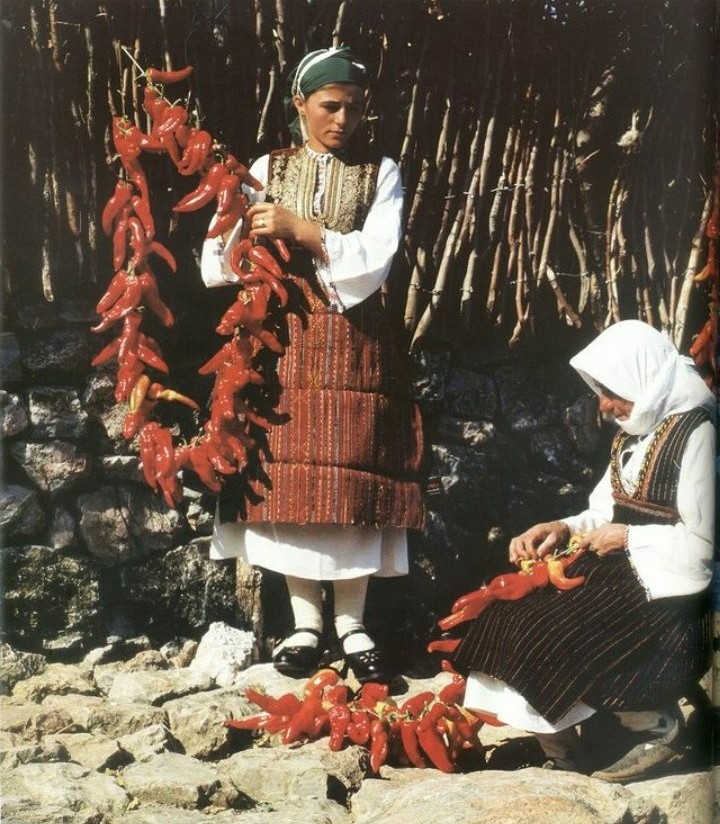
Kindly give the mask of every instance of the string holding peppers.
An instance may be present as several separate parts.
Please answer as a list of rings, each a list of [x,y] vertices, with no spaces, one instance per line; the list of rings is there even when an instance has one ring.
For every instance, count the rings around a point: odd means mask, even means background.
[[[152,312],[167,329],[174,324],[174,313],[161,297],[158,281],[148,260],[153,255],[160,258],[173,274],[178,269],[174,255],[156,236],[150,189],[142,161],[144,153],[166,155],[183,178],[199,174],[197,187],[172,207],[177,214],[195,211],[216,200],[216,214],[207,237],[215,237],[236,225],[246,212],[250,202],[242,187],[263,188],[240,161],[218,144],[207,130],[202,129],[185,106],[164,97],[163,86],[185,81],[194,69],[190,65],[176,71],[164,71],[151,67],[140,74],[146,80],[141,105],[149,120],[149,132],[144,132],[126,115],[112,118],[112,138],[121,170],[115,189],[102,211],[101,226],[111,240],[114,275],[96,307],[100,320],[91,330],[99,334],[119,326],[119,333],[92,360],[93,367],[117,359],[115,401],[130,405],[122,426],[124,438],[138,437],[144,479],[173,508],[183,499],[177,472],[187,467],[212,491],[222,488],[222,477],[240,471],[256,441],[251,433],[254,426],[267,432],[271,425],[242,394],[246,386],[263,384],[263,378],[253,367],[254,358],[263,346],[280,355],[284,347],[265,324],[275,306],[285,307],[288,295],[282,283],[286,273],[270,252],[245,238],[234,252],[232,267],[242,288],[221,318],[216,331],[232,338],[198,372],[215,375],[208,419],[192,441],[174,446],[171,432],[153,419],[157,402],[178,402],[200,412],[196,401],[161,384],[146,373],[148,368],[166,375],[170,372],[158,342],[140,330],[147,311]],[[274,242],[284,264],[291,256],[282,241]]]

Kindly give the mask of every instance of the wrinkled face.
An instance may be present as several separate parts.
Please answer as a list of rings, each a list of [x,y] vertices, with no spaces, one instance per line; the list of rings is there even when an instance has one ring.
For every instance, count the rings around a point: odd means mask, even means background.
[[[614,393],[601,384],[598,397],[599,405],[599,410],[605,419],[613,419],[619,421],[624,421],[629,418],[634,406],[633,402],[624,399]]]
[[[308,134],[308,147],[322,153],[339,151],[344,148],[360,123],[363,110],[363,91],[359,86],[351,84],[334,84],[325,86],[313,92],[304,99],[296,95],[294,102],[301,116],[304,117]]]

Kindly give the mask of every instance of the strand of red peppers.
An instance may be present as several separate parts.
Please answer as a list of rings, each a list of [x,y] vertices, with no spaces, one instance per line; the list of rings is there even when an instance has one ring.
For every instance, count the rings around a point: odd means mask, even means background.
[[[283,744],[304,743],[327,735],[329,748],[337,752],[348,743],[368,747],[371,772],[378,773],[381,766],[388,761],[403,765],[424,768],[431,765],[449,774],[456,770],[459,756],[466,749],[484,750],[477,736],[482,724],[503,725],[495,717],[461,705],[467,683],[445,658],[441,669],[452,674],[452,680],[437,693],[424,691],[399,703],[390,696],[388,684],[365,683],[354,696],[335,669],[321,669],[305,683],[301,698],[290,692],[276,698],[252,688],[245,689],[245,697],[260,708],[260,713],[243,718],[225,720],[225,726],[279,736]],[[445,633],[475,618],[495,601],[520,599],[549,584],[566,591],[584,585],[585,576],[566,577],[564,570],[585,551],[578,548],[578,536],[573,536],[565,548],[542,560],[523,560],[518,572],[498,575],[486,585],[459,597],[452,606],[450,614],[438,621],[439,628]],[[461,639],[446,637],[428,643],[428,652],[450,655],[457,649]]]
[[[116,327],[119,334],[94,357],[92,366],[117,358],[115,401],[129,405],[123,424],[123,436],[129,440],[138,434],[143,478],[173,508],[183,499],[178,471],[190,468],[212,492],[222,488],[222,476],[239,472],[255,442],[249,431],[252,424],[266,431],[271,425],[242,396],[242,389],[251,384],[263,384],[263,378],[253,367],[253,358],[262,345],[281,355],[284,348],[274,334],[263,326],[274,306],[285,306],[288,296],[282,283],[285,273],[271,252],[245,236],[232,251],[230,265],[242,285],[236,299],[223,315],[215,331],[231,339],[198,371],[204,375],[215,374],[208,418],[201,433],[188,443],[174,446],[171,431],[152,419],[158,401],[176,401],[199,411],[197,402],[167,387],[146,373],[148,368],[164,375],[170,373],[158,342],[140,330],[146,312],[152,312],[167,329],[175,323],[173,313],[161,297],[150,259],[159,256],[173,273],[178,268],[173,254],[156,238],[148,180],[142,165],[143,153],[167,154],[181,176],[200,175],[198,186],[172,208],[177,213],[191,212],[216,200],[216,211],[207,238],[216,238],[235,226],[250,205],[242,184],[260,191],[263,187],[240,161],[215,142],[211,134],[193,122],[187,107],[164,97],[164,87],[186,80],[194,69],[190,66],[170,73],[149,67],[144,73],[143,107],[151,127],[147,134],[126,117],[113,117],[113,141],[122,170],[114,191],[102,212],[102,230],[112,238],[114,276],[96,306],[101,320],[91,330],[99,334]],[[282,241],[273,241],[283,262],[289,262],[290,254]]]
[[[384,763],[391,762],[421,768],[432,766],[446,773],[455,772],[458,757],[466,749],[482,750],[477,733],[486,718],[459,705],[465,689],[465,681],[458,674],[436,694],[426,690],[399,703],[390,696],[388,684],[365,683],[355,695],[334,668],[319,670],[305,683],[301,697],[292,692],[275,698],[252,688],[244,689],[245,697],[261,708],[258,714],[241,719],[227,719],[225,726],[279,736],[283,744],[303,743],[328,735],[329,750],[340,751],[347,743],[368,747],[370,769],[377,774]]]
[[[705,235],[708,241],[706,264],[693,278],[694,283],[705,283],[709,286],[708,301],[709,316],[690,346],[689,353],[698,368],[709,368],[708,382],[714,386],[717,375],[717,352],[718,288],[719,273],[718,264],[718,244],[720,240],[720,170],[715,175],[712,208],[705,229]]]

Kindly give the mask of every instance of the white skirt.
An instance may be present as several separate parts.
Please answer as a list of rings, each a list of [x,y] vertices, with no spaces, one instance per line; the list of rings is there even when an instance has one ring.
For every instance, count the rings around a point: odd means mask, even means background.
[[[550,723],[533,708],[520,693],[501,680],[473,670],[467,677],[465,696],[463,701],[464,707],[493,714],[501,721],[516,729],[534,733],[554,733],[576,725],[593,715],[595,710],[580,701],[554,724]]]
[[[348,579],[373,575],[383,578],[408,574],[407,534],[405,528],[362,526],[275,524],[271,523],[248,524],[236,523],[220,523],[217,515],[210,550],[210,558],[217,560],[241,557],[246,563],[295,577],[317,580],[331,580]]]

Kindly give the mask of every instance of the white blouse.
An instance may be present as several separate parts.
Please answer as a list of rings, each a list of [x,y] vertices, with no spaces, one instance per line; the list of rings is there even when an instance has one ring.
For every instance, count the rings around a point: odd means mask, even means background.
[[[402,201],[402,185],[398,165],[385,156],[380,163],[375,195],[362,229],[345,234],[326,229],[324,235],[327,257],[326,263],[316,257],[315,262],[319,279],[333,308],[339,311],[346,311],[364,300],[382,286],[387,276],[401,237]],[[237,283],[238,279],[229,266],[230,254],[243,226],[240,220],[225,243],[221,238],[206,240],[203,246],[201,260],[201,274],[206,285],[212,287]],[[269,156],[264,155],[250,167],[250,173],[264,185],[268,180]],[[320,173],[315,197],[317,206],[321,206],[324,193],[324,176]],[[252,202],[262,202],[264,193],[246,188],[246,193]]]
[[[690,435],[681,463],[676,502],[681,519],[674,525],[655,524],[631,526],[628,535],[628,552],[630,560],[650,599],[694,594],[703,591],[711,581],[715,520],[715,428],[709,421],[698,426]],[[584,532],[598,527],[612,520],[613,505],[610,466],[588,498],[588,509],[574,516],[563,518],[573,532]],[[630,446],[622,462],[621,479],[627,493],[632,494],[652,432]]]

